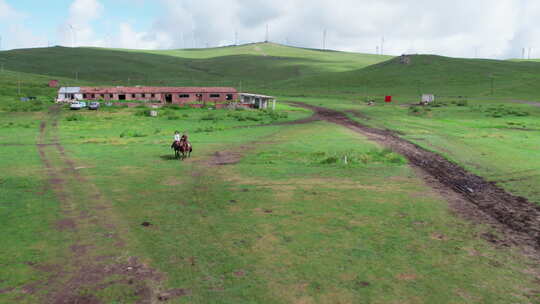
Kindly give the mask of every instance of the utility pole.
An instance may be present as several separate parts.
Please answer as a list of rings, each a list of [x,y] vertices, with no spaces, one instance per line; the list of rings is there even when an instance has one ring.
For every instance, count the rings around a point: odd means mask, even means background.
[[[376,53],[378,56],[379,52],[379,46],[376,46]]]
[[[522,59],[525,59],[525,48],[522,48]]]
[[[385,40],[383,35],[381,42],[381,55],[384,55],[384,46]]]

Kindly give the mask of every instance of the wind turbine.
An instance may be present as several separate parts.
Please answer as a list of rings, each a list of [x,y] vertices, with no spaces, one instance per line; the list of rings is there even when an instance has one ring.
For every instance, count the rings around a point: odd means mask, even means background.
[[[78,29],[71,24],[68,24],[68,26],[71,31],[72,37],[71,36],[72,40],[72,48],[75,47],[76,37],[76,30]]]

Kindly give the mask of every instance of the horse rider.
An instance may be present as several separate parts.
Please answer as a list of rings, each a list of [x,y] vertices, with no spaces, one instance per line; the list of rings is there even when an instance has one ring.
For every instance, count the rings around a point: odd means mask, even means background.
[[[184,132],[180,140],[180,144],[186,146],[186,148],[190,146],[189,145],[188,136],[186,132]]]
[[[179,148],[181,144],[181,141],[183,137],[181,139],[180,133],[179,131],[175,131],[173,145],[172,143],[171,148],[174,148],[176,144]]]

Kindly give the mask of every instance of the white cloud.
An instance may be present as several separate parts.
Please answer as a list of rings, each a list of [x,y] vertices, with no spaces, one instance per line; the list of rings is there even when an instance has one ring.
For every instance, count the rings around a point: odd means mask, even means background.
[[[104,6],[97,0],[74,0],[69,7],[69,15],[66,22],[60,25],[58,29],[58,34],[63,45],[68,46],[105,46],[105,41],[97,36],[91,23],[100,19],[104,11]]]
[[[166,33],[160,32],[156,33],[138,32],[135,31],[130,24],[126,23],[122,23],[120,26],[119,37],[113,45],[114,47],[134,49],[151,49],[166,48],[172,46],[173,42],[169,35]]]
[[[0,0],[0,18],[4,20],[4,21],[8,20],[12,21],[17,19],[23,15],[17,11],[10,6],[9,6],[5,0]]]
[[[25,24],[25,22],[28,18],[28,16],[22,12],[18,11],[12,7],[4,0],[0,0],[0,29],[3,29],[0,33],[2,37],[2,43],[1,48],[2,50],[16,48],[26,48],[42,46],[46,45],[47,41],[42,37],[35,35]]]
[[[305,47],[322,47],[322,30],[327,29],[327,46],[334,49],[373,53],[385,37],[384,53],[397,55],[412,52],[467,57],[475,56],[504,58],[520,56],[522,47],[537,49],[540,55],[540,3],[527,0],[459,0],[449,1],[423,0],[407,1],[385,0],[312,0],[308,2],[300,0],[212,0],[135,0],[114,0],[127,5],[151,5],[158,8],[158,13],[149,27],[141,29],[136,16],[127,16],[120,12],[106,12],[103,4],[108,0],[74,0],[70,7],[68,20],[59,27],[60,40],[65,45],[71,45],[72,35],[67,24],[75,26],[76,46],[110,46],[128,48],[169,48],[219,46],[233,43],[237,31],[241,43],[265,40],[266,24],[270,27],[270,41]],[[5,0],[0,0],[0,14],[13,16],[17,14],[7,5]],[[97,21],[110,24],[106,34],[97,31],[95,25]],[[114,14],[115,19],[102,18],[105,13]],[[107,33],[115,33],[105,38]]]

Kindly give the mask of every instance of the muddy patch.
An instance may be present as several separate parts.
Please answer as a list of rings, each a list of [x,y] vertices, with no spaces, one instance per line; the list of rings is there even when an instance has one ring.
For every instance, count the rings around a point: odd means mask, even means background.
[[[179,289],[174,289],[164,292],[160,293],[157,298],[158,300],[159,301],[163,302],[167,301],[184,296],[186,296],[190,294],[189,290],[185,289],[177,288]]]
[[[212,158],[209,163],[211,165],[216,166],[220,166],[237,164],[242,158],[244,154],[248,149],[247,147],[243,147],[238,151],[221,151],[215,152]]]
[[[56,222],[55,224],[55,228],[59,231],[72,231],[76,229],[76,224],[74,220],[69,218],[65,218],[67,219],[62,219]]]

